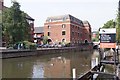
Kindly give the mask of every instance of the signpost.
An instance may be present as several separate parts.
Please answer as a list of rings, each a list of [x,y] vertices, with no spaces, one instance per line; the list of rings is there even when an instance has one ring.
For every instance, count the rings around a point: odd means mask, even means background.
[[[115,28],[111,28],[109,29],[100,29],[100,33],[99,31],[100,37],[100,48],[116,48],[116,29]]]
[[[116,28],[111,28],[109,29],[100,29],[100,33],[99,31],[100,37],[100,48],[112,48],[114,52],[113,51],[113,55],[114,61],[113,59],[114,63],[115,74],[117,74],[117,70],[118,68],[117,67],[119,62],[119,58],[118,55],[119,57],[118,52],[118,48],[116,51]],[[100,63],[105,63],[105,62],[106,61],[107,63],[111,64],[109,63],[113,61],[107,61],[108,60],[103,60],[104,62],[102,62]],[[116,76],[116,78],[117,78],[117,77]]]

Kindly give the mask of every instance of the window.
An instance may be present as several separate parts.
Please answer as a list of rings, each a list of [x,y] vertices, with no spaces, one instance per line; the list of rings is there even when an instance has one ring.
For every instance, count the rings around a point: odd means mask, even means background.
[[[48,36],[50,36],[50,32],[48,32]]]
[[[62,24],[62,28],[65,28],[65,24]]]
[[[64,17],[63,20],[64,22],[66,19],[66,17]]]
[[[62,39],[62,42],[65,42],[65,39]]]
[[[78,38],[80,34],[78,32]]]
[[[72,32],[72,36],[74,36],[74,32]]]
[[[62,31],[62,35],[65,35],[66,34],[65,31]]]
[[[48,24],[48,29],[50,29],[51,28]]]
[[[80,30],[79,26],[78,29],[79,30]]]

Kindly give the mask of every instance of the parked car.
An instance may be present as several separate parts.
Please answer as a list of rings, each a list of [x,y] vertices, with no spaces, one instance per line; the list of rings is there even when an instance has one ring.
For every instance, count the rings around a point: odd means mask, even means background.
[[[45,48],[48,48],[49,44],[45,44],[41,47]]]
[[[48,47],[50,48],[52,48],[56,45],[52,44],[49,44]]]
[[[43,46],[43,44],[38,44],[37,46],[38,48],[42,48]]]

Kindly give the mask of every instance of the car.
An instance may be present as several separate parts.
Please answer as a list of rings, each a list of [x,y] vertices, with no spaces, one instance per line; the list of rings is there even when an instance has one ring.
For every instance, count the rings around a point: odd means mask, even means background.
[[[53,48],[54,46],[54,44],[49,44],[48,46],[49,48]]]
[[[37,45],[38,48],[42,48],[43,46],[43,44],[41,44]]]
[[[48,48],[49,44],[45,44],[41,47],[45,48]]]

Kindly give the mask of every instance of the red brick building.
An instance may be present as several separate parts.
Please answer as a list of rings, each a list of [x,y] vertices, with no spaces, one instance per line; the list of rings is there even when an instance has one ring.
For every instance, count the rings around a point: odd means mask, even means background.
[[[68,15],[57,16],[49,17],[47,19],[45,23],[44,24],[44,36],[48,36],[50,40],[54,43],[62,42],[75,44],[80,43],[84,43],[85,41],[90,42],[91,42],[91,27],[88,21],[84,21],[84,22],[80,20],[77,18],[73,17],[73,16],[68,14]]]

